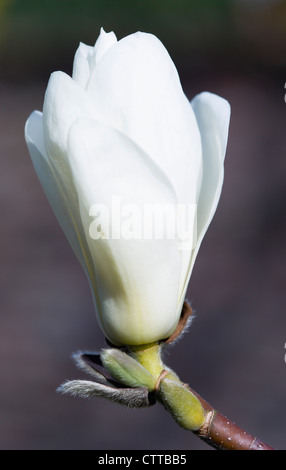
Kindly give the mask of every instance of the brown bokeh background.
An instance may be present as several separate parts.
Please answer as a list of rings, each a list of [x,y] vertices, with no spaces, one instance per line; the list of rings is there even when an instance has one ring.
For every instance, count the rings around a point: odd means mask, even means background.
[[[186,94],[191,97],[204,89],[220,94],[231,102],[232,114],[225,168],[225,182],[218,210],[202,245],[189,286],[188,296],[197,314],[190,331],[167,353],[166,362],[201,395],[236,423],[276,448],[286,449],[286,348],[286,242],[285,206],[286,166],[286,105],[284,100],[286,76],[286,1],[205,1],[185,0],[152,2],[110,1],[1,0],[0,5],[0,185],[1,222],[0,255],[1,259],[0,354],[0,449],[81,449],[196,449],[209,450],[207,446],[190,433],[179,428],[163,408],[157,405],[149,409],[132,410],[98,399],[84,401],[58,395],[54,390],[65,380],[84,376],[74,368],[70,355],[79,349],[98,350],[106,344],[97,324],[87,281],[48,204],[33,169],[24,140],[24,124],[31,110],[41,109],[49,73],[58,68],[70,73],[74,53],[79,41],[94,43],[102,25],[107,31],[114,30],[119,38],[137,30],[153,32],[164,42],[178,68]]]

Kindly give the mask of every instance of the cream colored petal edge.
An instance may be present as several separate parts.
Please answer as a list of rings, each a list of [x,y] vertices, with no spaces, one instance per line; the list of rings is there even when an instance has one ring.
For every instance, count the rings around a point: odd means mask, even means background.
[[[135,239],[105,239],[93,240],[89,235],[89,229],[94,218],[90,216],[90,208],[96,203],[111,207],[113,197],[119,196],[123,207],[127,203],[137,204],[141,209],[144,203],[176,203],[175,193],[167,178],[148,156],[133,142],[118,131],[98,123],[85,120],[80,120],[73,125],[69,137],[69,151],[75,183],[79,194],[81,215],[96,271],[102,307],[102,315],[99,319],[102,329],[111,342],[115,344],[141,344],[162,339],[170,334],[176,327],[179,316],[176,311],[181,263],[181,254],[178,248],[177,240],[161,239],[155,240]]]
[[[226,151],[230,118],[230,106],[227,100],[217,95],[207,92],[203,92],[195,97],[192,101],[191,104],[195,113],[200,131],[202,144],[203,165],[202,184],[197,209],[197,243],[191,256],[190,263],[178,308],[180,311],[183,303],[194,264],[203,239],[215,213],[220,197],[222,189],[224,173],[224,160]]]

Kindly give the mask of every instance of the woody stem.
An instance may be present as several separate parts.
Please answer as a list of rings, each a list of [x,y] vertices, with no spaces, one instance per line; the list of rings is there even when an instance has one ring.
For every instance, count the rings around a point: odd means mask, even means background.
[[[189,387],[192,392],[199,400],[202,405],[205,412],[205,421],[203,425],[199,430],[194,432],[195,434],[209,445],[219,450],[276,450],[271,447],[239,427],[233,422],[217,411],[208,403],[194,391]]]

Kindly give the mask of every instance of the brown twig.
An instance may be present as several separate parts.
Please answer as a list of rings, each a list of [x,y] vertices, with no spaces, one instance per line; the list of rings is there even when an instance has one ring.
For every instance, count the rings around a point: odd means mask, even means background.
[[[194,391],[188,387],[191,391],[200,401],[205,411],[206,415],[205,423],[195,434],[209,445],[219,450],[275,450],[275,449],[266,444],[256,437],[243,430],[230,420],[217,411]]]

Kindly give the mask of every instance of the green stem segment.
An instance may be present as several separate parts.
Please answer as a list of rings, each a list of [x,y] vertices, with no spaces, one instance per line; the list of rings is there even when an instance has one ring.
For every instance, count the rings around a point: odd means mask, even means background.
[[[155,343],[151,343],[144,345],[137,346],[133,346],[129,347],[131,355],[144,367],[155,377],[159,377],[160,374],[165,367],[162,361],[161,356],[161,347],[156,341]]]
[[[205,412],[199,400],[185,384],[183,384],[175,373],[164,365],[161,358],[161,346],[156,343],[131,348],[131,352],[133,357],[156,378],[156,390],[158,399],[162,402],[165,407],[171,414],[177,423],[183,428],[194,432],[200,429],[203,425],[205,421]]]
[[[157,385],[156,389],[158,398],[180,426],[195,433],[199,437],[209,445],[217,449],[226,450],[274,450],[273,448],[264,443],[259,439],[246,432],[216,410],[189,387],[182,383],[175,373],[164,365],[161,358],[161,348],[159,344],[155,343],[152,344],[130,348],[132,356],[142,365],[155,377],[157,377]],[[162,374],[165,369],[166,373]]]

